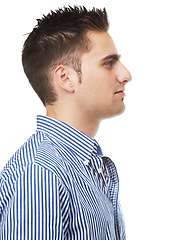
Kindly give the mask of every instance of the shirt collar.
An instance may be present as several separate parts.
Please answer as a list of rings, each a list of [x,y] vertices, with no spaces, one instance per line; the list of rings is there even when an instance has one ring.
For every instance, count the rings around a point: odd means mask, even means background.
[[[65,123],[49,117],[45,116],[38,115],[37,118],[37,131],[40,131],[54,138],[63,145],[64,144],[78,155],[80,159],[81,159],[88,165],[90,160],[92,156],[98,156],[96,155],[103,156],[102,151],[99,145],[96,141],[80,131]]]

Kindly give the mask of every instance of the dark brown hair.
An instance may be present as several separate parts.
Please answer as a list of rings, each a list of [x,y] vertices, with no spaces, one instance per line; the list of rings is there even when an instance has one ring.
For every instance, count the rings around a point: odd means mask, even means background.
[[[24,44],[22,54],[22,60],[24,71],[31,85],[40,98],[44,105],[51,104],[57,100],[56,95],[51,82],[49,71],[55,66],[61,64],[72,67],[79,75],[81,72],[81,61],[80,61],[82,53],[87,52],[90,47],[90,43],[87,37],[87,31],[108,31],[109,26],[105,7],[103,10],[94,8],[92,10],[88,10],[83,6],[67,7],[61,8],[55,11],[51,11],[47,16],[43,15],[42,19],[37,19],[37,25],[29,35]]]

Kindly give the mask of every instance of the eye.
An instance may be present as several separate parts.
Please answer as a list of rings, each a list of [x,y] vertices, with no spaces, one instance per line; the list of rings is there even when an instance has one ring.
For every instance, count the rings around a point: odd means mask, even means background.
[[[112,61],[114,60],[111,60],[104,63],[104,65],[105,67],[110,68],[112,67],[114,62]]]

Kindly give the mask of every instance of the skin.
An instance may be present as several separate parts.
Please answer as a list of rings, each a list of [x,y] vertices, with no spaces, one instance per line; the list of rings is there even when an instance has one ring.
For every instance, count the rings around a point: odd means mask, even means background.
[[[124,100],[125,94],[124,92],[125,86],[131,79],[131,75],[127,69],[123,65],[120,60],[120,56],[110,35],[106,32],[92,32],[88,32],[88,37],[91,43],[90,51],[82,55],[81,60],[81,71],[82,69],[81,82],[76,72],[71,68],[66,66],[60,65],[52,72],[51,77],[53,81],[53,84],[57,94],[57,101],[52,105],[47,105],[46,108],[48,116],[67,123],[68,124],[83,132],[90,137],[94,138],[98,130],[100,124],[103,119],[109,118],[123,113],[125,109]]]

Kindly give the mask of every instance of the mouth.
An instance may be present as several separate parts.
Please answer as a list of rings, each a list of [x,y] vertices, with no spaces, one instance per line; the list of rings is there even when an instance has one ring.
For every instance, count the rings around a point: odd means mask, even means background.
[[[122,96],[125,96],[124,89],[122,90],[116,91],[114,94]]]

